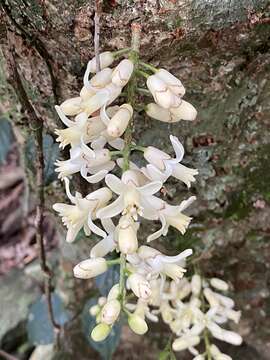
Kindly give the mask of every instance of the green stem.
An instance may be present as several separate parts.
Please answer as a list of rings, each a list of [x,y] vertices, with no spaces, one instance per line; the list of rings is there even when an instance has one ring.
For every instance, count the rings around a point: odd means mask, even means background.
[[[155,73],[156,71],[157,73],[157,69],[152,65],[151,64],[145,63],[141,61],[139,61],[139,64]]]
[[[134,66],[134,71],[132,76],[127,86],[127,101],[133,108],[135,105],[136,94],[135,91],[137,87],[136,70],[138,66],[139,56],[139,46],[140,42],[141,26],[137,24],[133,23],[132,26],[132,37],[131,50],[129,53],[129,59],[133,62]],[[124,158],[123,167],[123,172],[129,169],[129,158],[131,150],[132,142],[132,136],[134,125],[134,118],[132,117],[126,130],[124,138],[125,142],[125,146],[123,150],[123,160]],[[124,308],[126,291],[125,287],[126,269],[126,258],[125,254],[121,254],[120,269],[119,291],[120,293],[119,297],[121,304],[123,310]]]
[[[113,56],[116,58],[117,57],[119,57],[124,54],[129,52],[130,50],[131,52],[131,48],[126,48],[113,52]]]
[[[136,70],[136,72],[137,74],[142,76],[146,78],[147,79],[150,75],[147,73],[141,70]]]
[[[204,331],[204,339],[206,352],[207,358],[207,360],[212,360],[212,358],[210,350],[210,344],[208,336],[208,331],[206,328]]]
[[[120,151],[110,151],[110,155],[112,156],[123,155],[123,151],[118,150]]]
[[[116,258],[118,259],[108,260],[106,261],[108,266],[112,266],[116,264],[120,264],[121,263],[121,259],[120,258]]]
[[[152,96],[151,92],[147,89],[141,88],[136,89],[138,90],[138,92],[144,95]]]

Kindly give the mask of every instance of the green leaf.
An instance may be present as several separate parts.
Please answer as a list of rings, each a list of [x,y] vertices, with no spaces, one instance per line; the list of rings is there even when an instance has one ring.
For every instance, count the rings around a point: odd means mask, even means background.
[[[109,268],[106,272],[100,275],[95,278],[95,282],[102,296],[107,296],[110,290],[113,286],[119,282],[119,277],[120,269],[119,265],[114,265]]]
[[[12,143],[14,139],[11,123],[6,119],[2,117],[0,119],[0,165],[2,165],[6,159],[8,153],[11,147]]]
[[[91,306],[96,305],[98,301],[98,296],[89,300],[85,305],[82,314],[82,324],[83,332],[90,346],[98,352],[104,360],[110,360],[120,341],[121,331],[122,325],[120,321],[116,322],[107,338],[103,341],[99,342],[94,342],[90,336],[91,332],[96,325],[95,317],[90,315],[89,310]]]
[[[53,137],[47,134],[43,138],[43,142],[44,164],[44,181],[46,186],[58,178],[55,171],[55,162],[59,156],[59,148],[57,143],[55,143]],[[36,153],[34,140],[33,136],[30,136],[26,144],[25,151],[28,169],[29,168],[34,174],[36,170],[35,167],[35,153]]]
[[[45,296],[43,295],[31,306],[29,312],[28,317],[27,328],[28,338],[30,342],[34,345],[42,345],[49,344],[54,342],[54,331],[49,316],[47,304]],[[71,314],[66,310],[62,301],[60,297],[56,293],[52,293],[52,304],[55,320],[58,324],[63,325],[71,318]]]

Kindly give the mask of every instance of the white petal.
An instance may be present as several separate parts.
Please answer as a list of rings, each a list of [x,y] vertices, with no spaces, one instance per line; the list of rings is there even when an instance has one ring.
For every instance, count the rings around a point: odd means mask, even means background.
[[[115,226],[112,220],[110,219],[101,219],[101,222],[103,227],[108,234],[113,233],[115,230]]]
[[[100,236],[104,238],[106,237],[106,233],[94,224],[91,218],[91,216],[89,216],[88,219],[88,225],[91,230],[91,231]]]
[[[82,167],[80,172],[82,177],[88,182],[93,184],[98,182],[105,178],[105,177],[108,173],[108,171],[106,170],[101,170],[95,174],[88,176],[87,175],[87,170],[85,165],[84,167]]]
[[[192,196],[190,197],[186,200],[182,201],[180,205],[178,207],[178,211],[181,212],[183,211],[187,208],[196,200],[196,196]]]
[[[113,239],[113,236],[111,235],[105,238],[97,243],[91,250],[90,255],[92,258],[102,257],[106,256],[109,252],[113,251],[116,247],[116,245]]]
[[[172,135],[170,135],[170,140],[174,149],[176,156],[175,160],[177,160],[177,162],[181,162],[184,156],[184,148],[182,144],[181,143],[178,138]]]
[[[119,195],[122,193],[123,193],[125,185],[123,183],[119,178],[114,175],[110,174],[108,174],[105,179],[105,181],[108,187],[115,193]]]
[[[121,194],[114,202],[107,206],[97,211],[97,218],[101,218],[104,219],[113,217],[121,213],[124,209],[124,204],[123,197]]]
[[[91,142],[91,145],[92,149],[96,150],[101,149],[103,149],[107,142],[107,139],[103,136],[101,134],[101,136]]]
[[[70,182],[68,178],[66,176],[64,179],[66,191],[66,193],[70,201],[71,201],[74,205],[76,201],[76,197],[71,194],[70,189],[70,185],[69,187]]]
[[[186,250],[175,256],[171,256],[159,255],[161,257],[161,261],[163,262],[170,263],[176,263],[186,258],[187,257],[192,255],[193,251],[192,249],[186,249]]]
[[[155,181],[138,188],[139,192],[143,195],[141,196],[147,196],[152,195],[159,191],[163,185],[161,181]]]
[[[166,228],[166,221],[164,216],[162,215],[160,215],[160,220],[162,225],[160,229],[154,233],[148,236],[147,238],[147,242],[150,242],[158,238],[162,235],[163,235],[164,232]]]
[[[123,150],[125,145],[125,141],[124,140],[120,138],[115,138],[117,139],[110,140],[108,141],[109,145],[110,145],[114,148],[118,150]]]
[[[58,114],[58,115],[63,123],[68,127],[74,126],[76,122],[69,120],[60,107],[61,106],[56,105],[55,108]]]
[[[102,121],[103,121],[105,125],[108,125],[110,121],[110,119],[106,111],[106,104],[102,106],[100,113],[100,117]]]

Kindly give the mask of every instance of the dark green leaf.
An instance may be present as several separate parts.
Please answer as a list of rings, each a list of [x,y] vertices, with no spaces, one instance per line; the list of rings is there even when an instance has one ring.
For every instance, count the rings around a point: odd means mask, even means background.
[[[54,339],[54,332],[53,327],[49,318],[48,308],[45,296],[43,294],[30,308],[28,317],[27,328],[28,338],[31,343],[35,345],[43,345],[53,343]],[[63,325],[69,320],[71,316],[69,312],[65,308],[60,298],[57,294],[53,293],[52,296],[52,303],[53,311],[55,319],[58,324]]]
[[[100,342],[94,342],[90,335],[92,330],[96,325],[95,317],[92,317],[89,312],[89,310],[92,306],[97,304],[98,298],[96,297],[89,300],[85,305],[82,314],[82,324],[83,332],[91,347],[95,349],[101,356],[105,360],[111,359],[113,354],[117,347],[119,343],[121,334],[121,328],[122,326],[120,321],[116,322],[113,327],[109,335],[104,341]]]
[[[97,286],[102,296],[107,296],[109,291],[113,286],[119,282],[119,275],[120,271],[119,269],[119,265],[114,265],[109,268],[106,272],[96,277],[95,280]]]
[[[45,185],[49,185],[53,181],[57,179],[57,176],[55,172],[55,162],[59,156],[59,148],[57,143],[55,143],[51,135],[46,134],[43,138],[44,166],[45,164],[44,171],[44,177]],[[25,150],[26,152],[27,165],[30,170],[35,174],[35,147],[34,138],[31,136],[27,141]]]
[[[14,139],[12,129],[12,127],[10,123],[7,119],[3,118],[0,118],[0,166],[6,159],[6,157],[11,147],[12,143]]]

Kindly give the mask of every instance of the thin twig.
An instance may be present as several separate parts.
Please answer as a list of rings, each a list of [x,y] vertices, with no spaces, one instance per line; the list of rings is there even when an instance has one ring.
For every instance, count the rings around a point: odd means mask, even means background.
[[[95,13],[94,22],[95,26],[94,41],[94,45],[96,64],[96,72],[99,72],[101,69],[100,64],[99,47],[100,29],[100,24],[101,6],[101,0],[95,0]]]
[[[41,269],[44,275],[44,284],[46,299],[47,300],[49,316],[52,324],[56,332],[59,333],[60,325],[56,322],[53,314],[51,292],[51,285],[53,274],[47,263],[45,246],[44,243],[43,231],[44,211],[44,167],[43,144],[43,121],[38,116],[34,108],[29,99],[23,84],[19,73],[17,67],[14,48],[14,40],[11,32],[7,32],[8,41],[9,41],[10,52],[9,61],[11,69],[11,76],[9,80],[15,90],[19,100],[21,102],[23,109],[27,112],[29,121],[28,125],[32,132],[34,137],[36,149],[36,159],[35,163],[36,167],[36,189],[37,194],[36,217],[35,221],[36,233],[36,240],[38,248],[39,258]]]
[[[0,357],[1,357],[7,360],[18,360],[17,358],[9,354],[3,350],[0,350]]]

